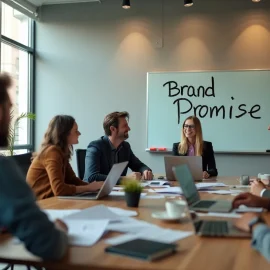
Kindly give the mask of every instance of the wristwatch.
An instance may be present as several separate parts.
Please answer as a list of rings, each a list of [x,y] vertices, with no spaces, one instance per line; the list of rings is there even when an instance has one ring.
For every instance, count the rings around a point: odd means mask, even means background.
[[[248,224],[250,229],[250,232],[252,232],[253,226],[259,223],[261,223],[265,224],[265,220],[260,216],[256,216],[258,217],[254,217]]]

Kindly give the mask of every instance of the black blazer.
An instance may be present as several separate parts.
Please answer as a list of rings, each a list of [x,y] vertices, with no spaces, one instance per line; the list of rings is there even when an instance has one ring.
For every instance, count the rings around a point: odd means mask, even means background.
[[[218,174],[218,172],[216,166],[214,154],[213,150],[212,143],[207,141],[203,141],[203,145],[202,162],[203,171],[207,171],[210,175],[211,176],[217,176]],[[179,154],[178,149],[179,144],[180,142],[173,144],[173,155],[176,156],[187,156],[187,153],[183,154]]]
[[[108,136],[102,136],[99,140],[93,141],[88,145],[86,153],[85,162],[85,168],[84,181],[88,182],[97,181],[104,181],[109,173],[109,172],[113,165],[111,154],[112,151]],[[146,170],[152,170],[148,167],[137,158],[132,151],[129,143],[125,141],[121,145],[121,147],[118,152],[118,163],[128,161],[128,166],[123,170],[122,176],[126,175],[128,167],[133,171],[142,173]]]

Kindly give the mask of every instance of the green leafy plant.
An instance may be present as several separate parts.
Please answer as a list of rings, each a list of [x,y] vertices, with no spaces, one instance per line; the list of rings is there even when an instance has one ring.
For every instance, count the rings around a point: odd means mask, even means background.
[[[9,128],[8,141],[8,147],[9,155],[12,156],[14,155],[14,147],[16,139],[18,135],[16,132],[16,131],[19,127],[20,129],[19,124],[21,120],[26,118],[31,120],[35,120],[36,119],[36,115],[34,113],[28,112],[26,113],[21,113],[10,126]],[[12,111],[11,110],[10,115],[11,123],[14,117],[14,111]]]
[[[124,179],[126,180],[122,181],[122,185],[124,186],[124,191],[128,193],[141,193],[143,189],[144,188],[140,185],[140,181],[139,181],[132,179]]]

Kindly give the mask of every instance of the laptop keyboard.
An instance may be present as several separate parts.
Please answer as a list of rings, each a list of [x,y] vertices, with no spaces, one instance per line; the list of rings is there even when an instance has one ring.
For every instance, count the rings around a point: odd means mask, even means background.
[[[216,201],[199,201],[199,202],[193,205],[192,206],[192,207],[201,208],[208,208],[212,206],[212,205],[216,203]]]
[[[198,228],[202,236],[224,236],[228,234],[229,230],[227,221],[200,221],[202,222],[200,228],[200,230],[197,226],[196,231]],[[200,224],[196,225],[199,226],[199,225]]]

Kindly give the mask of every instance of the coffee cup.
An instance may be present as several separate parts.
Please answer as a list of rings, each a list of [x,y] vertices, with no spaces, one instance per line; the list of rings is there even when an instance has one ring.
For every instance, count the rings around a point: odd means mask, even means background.
[[[265,174],[263,173],[258,173],[258,177],[257,177],[260,181],[261,179],[261,177]]]
[[[264,174],[262,175],[261,176],[261,180],[265,185],[269,185],[270,179],[270,174]]]
[[[241,185],[249,185],[250,181],[250,179],[248,175],[241,175],[240,177],[240,181]]]
[[[171,201],[167,201],[165,204],[165,206],[168,217],[173,218],[178,218],[182,217],[186,215],[187,205],[187,203],[183,200],[175,200]]]

